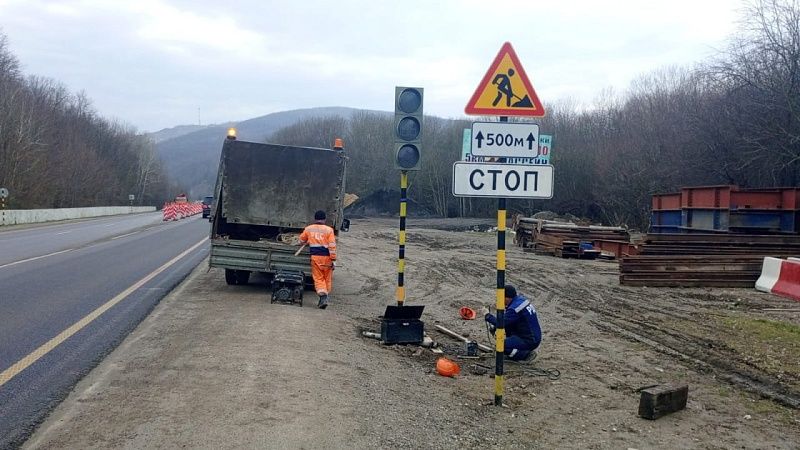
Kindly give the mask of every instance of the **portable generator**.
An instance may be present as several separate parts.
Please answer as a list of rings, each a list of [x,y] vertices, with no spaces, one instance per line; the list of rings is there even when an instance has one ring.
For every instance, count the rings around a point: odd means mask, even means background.
[[[276,272],[271,284],[272,292],[271,303],[282,303],[297,304],[302,307],[303,301],[303,295],[305,275],[302,271],[288,270],[281,269]]]

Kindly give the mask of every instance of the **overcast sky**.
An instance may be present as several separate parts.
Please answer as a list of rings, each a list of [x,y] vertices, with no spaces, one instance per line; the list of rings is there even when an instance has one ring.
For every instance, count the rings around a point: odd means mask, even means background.
[[[713,55],[736,30],[742,3],[738,0],[672,0],[668,1],[616,0],[525,0],[517,1],[427,0],[387,1],[375,0],[243,0],[234,2],[197,0],[0,0],[0,28],[9,38],[11,51],[19,58],[26,73],[52,77],[65,83],[72,91],[84,90],[102,115],[128,122],[141,130],[152,131],[181,124],[197,124],[209,124],[246,119],[277,111],[318,106],[344,106],[392,111],[394,85],[425,87],[425,113],[447,117],[463,117],[463,108],[505,40],[512,43],[539,96],[545,103],[567,98],[590,104],[605,87],[623,92],[635,77],[668,65],[691,65]]]

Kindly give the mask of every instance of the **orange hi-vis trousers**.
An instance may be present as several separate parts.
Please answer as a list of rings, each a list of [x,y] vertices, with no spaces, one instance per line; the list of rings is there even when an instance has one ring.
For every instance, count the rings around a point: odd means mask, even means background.
[[[315,288],[318,295],[326,295],[331,293],[332,287],[333,273],[334,271],[332,266],[333,260],[328,256],[319,256],[311,255],[311,270]]]

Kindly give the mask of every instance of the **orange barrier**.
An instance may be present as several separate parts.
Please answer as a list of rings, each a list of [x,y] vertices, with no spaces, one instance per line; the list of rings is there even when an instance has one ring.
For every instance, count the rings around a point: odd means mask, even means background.
[[[181,219],[202,213],[202,203],[200,202],[193,203],[179,202],[169,202],[164,204],[162,211],[163,217],[163,221],[172,221]]]

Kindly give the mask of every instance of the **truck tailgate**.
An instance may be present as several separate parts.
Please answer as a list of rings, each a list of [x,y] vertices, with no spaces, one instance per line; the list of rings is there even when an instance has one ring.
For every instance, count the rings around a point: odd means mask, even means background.
[[[232,240],[218,238],[211,241],[210,266],[230,269],[263,272],[274,272],[280,269],[302,271],[309,277],[311,272],[308,250],[304,250],[297,256],[293,256],[298,247],[280,243]]]

